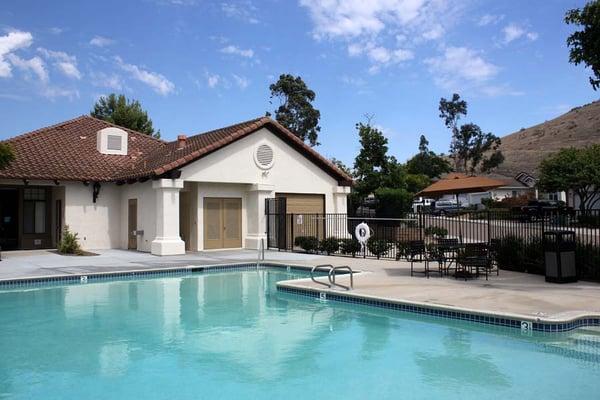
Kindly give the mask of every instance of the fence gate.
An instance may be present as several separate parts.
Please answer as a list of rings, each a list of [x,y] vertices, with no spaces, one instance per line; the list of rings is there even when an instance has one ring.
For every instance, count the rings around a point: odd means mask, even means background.
[[[286,198],[280,197],[276,198],[269,198],[265,200],[265,211],[267,219],[267,247],[281,249],[285,250],[288,249],[287,236],[286,202]]]

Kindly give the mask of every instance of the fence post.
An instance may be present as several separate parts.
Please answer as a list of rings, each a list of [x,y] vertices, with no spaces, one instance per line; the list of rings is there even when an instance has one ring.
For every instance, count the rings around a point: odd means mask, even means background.
[[[419,236],[419,240],[422,241],[423,241],[423,219],[424,217],[420,208],[418,211],[418,222]]]
[[[291,213],[290,216],[290,226],[291,234],[290,232],[291,239],[290,248],[293,252],[294,248],[294,241],[295,243],[294,236],[294,227],[295,229],[294,222],[294,213]]]
[[[487,230],[488,242],[488,246],[491,242],[491,212],[488,208],[487,213]]]

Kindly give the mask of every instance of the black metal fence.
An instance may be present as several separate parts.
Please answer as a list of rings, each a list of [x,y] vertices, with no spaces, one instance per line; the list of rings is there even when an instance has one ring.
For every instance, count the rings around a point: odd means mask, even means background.
[[[438,216],[427,213],[412,213],[400,218],[371,218],[349,217],[345,214],[291,214],[285,212],[285,204],[281,202],[269,202],[267,208],[268,247],[282,250],[316,252],[359,257],[372,257],[398,260],[404,258],[409,241],[420,240],[430,244],[443,237],[457,238],[462,242],[486,242],[494,247],[498,264],[502,269],[544,274],[543,233],[552,230],[571,230],[575,232],[577,243],[576,255],[579,278],[600,281],[600,211],[581,212],[577,211],[562,212],[550,211],[535,215],[499,210],[473,211],[453,216]],[[372,236],[363,250],[354,237],[355,227],[362,222],[368,223]]]

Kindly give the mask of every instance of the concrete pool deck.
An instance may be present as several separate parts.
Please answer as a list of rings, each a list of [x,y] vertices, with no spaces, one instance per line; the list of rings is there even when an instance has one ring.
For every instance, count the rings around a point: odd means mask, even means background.
[[[317,289],[321,291],[356,296],[373,297],[410,304],[416,304],[467,310],[481,313],[531,319],[539,318],[550,321],[565,321],[586,316],[600,316],[600,283],[580,282],[561,285],[546,283],[543,276],[504,271],[500,271],[500,276],[491,275],[488,281],[482,278],[465,281],[452,278],[432,276],[429,280],[421,275],[410,276],[410,263],[346,257],[336,257],[272,251],[266,251],[264,262],[306,266],[322,264],[347,265],[363,272],[354,276],[354,289],[350,292],[328,289],[307,279],[284,283],[290,287]],[[137,271],[171,267],[196,266],[256,262],[257,252],[249,250],[231,250],[191,253],[185,255],[157,257],[146,253],[121,250],[102,250],[95,256],[62,256],[50,251],[3,252],[0,264],[0,280],[55,276]],[[348,284],[349,276],[338,276],[338,282]]]

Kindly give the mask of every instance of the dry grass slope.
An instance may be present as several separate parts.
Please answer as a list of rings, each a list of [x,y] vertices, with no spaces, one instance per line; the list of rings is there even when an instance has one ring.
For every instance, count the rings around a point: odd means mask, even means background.
[[[505,161],[499,168],[497,172],[504,175],[514,176],[520,172],[526,172],[536,176],[540,162],[546,157],[562,148],[574,147],[579,148],[592,144],[600,144],[600,100],[574,109],[554,119],[511,134],[502,138],[501,149],[505,156]]]

